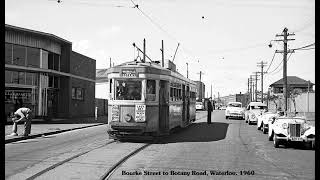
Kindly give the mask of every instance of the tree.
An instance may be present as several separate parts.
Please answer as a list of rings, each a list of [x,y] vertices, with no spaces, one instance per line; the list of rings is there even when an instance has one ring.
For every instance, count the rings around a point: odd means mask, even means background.
[[[278,106],[277,101],[279,97],[278,95],[273,94],[269,96],[269,100],[273,102],[274,102],[274,103],[276,106],[276,110],[278,110]]]
[[[294,105],[294,112],[296,115],[296,103],[295,98],[299,96],[302,92],[302,90],[297,88],[293,88],[295,89],[290,88],[289,95],[289,96],[292,101]]]

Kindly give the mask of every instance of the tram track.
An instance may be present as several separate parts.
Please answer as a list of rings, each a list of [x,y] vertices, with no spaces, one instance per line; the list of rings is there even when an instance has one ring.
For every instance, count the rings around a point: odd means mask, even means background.
[[[79,157],[92,151],[103,147],[116,142],[115,140],[112,140],[110,141],[105,144],[91,149],[77,154],[71,157],[57,163],[52,165],[37,173],[28,178],[25,179],[27,180],[33,180],[49,171],[56,168],[57,167],[62,165],[74,159]]]
[[[100,149],[106,146],[116,143],[121,145],[121,148],[123,145],[127,145],[131,142],[120,142],[116,140],[111,140],[104,144],[86,151],[78,153],[66,159],[56,163],[38,172],[27,178],[24,179],[28,180],[32,180],[40,178],[41,180],[42,176],[46,177],[46,174],[55,169],[64,165],[64,164],[71,163],[72,160],[74,160],[95,150]],[[134,150],[129,151],[131,152],[126,152],[126,153],[119,156],[121,160],[117,160],[104,172],[102,172],[102,176],[98,176],[97,179],[104,180],[110,179],[114,172],[124,163],[130,158],[132,157],[152,144],[153,143],[143,143],[142,146],[139,142],[138,144],[136,144],[140,146],[134,148]],[[53,173],[59,173],[59,169],[58,171]]]
[[[121,159],[110,168],[108,169],[106,173],[101,176],[99,180],[109,180],[115,171],[125,162],[131,157],[132,157],[144,149],[151,145],[152,144],[146,144],[133,151]]]

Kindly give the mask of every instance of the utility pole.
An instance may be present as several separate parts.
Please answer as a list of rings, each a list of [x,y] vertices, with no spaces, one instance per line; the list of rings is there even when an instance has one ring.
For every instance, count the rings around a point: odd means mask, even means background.
[[[112,65],[111,62],[111,56],[110,58],[110,69]]]
[[[249,83],[250,81],[250,101],[253,101],[253,95],[252,97],[253,87],[253,81],[252,76],[251,74],[249,79],[250,79]]]
[[[211,85],[211,95],[210,96],[212,100],[212,83]]]
[[[160,49],[162,52],[162,67],[164,67],[164,43],[162,39],[162,48]]]
[[[278,35],[277,33],[276,37],[282,36],[284,37],[283,40],[276,40],[279,41],[283,41],[284,45],[283,56],[283,87],[283,91],[285,103],[284,111],[287,116],[288,104],[287,100],[288,98],[288,92],[287,75],[287,56],[288,52],[287,47],[287,41],[292,40],[296,40],[294,39],[288,39],[287,37],[291,35],[296,35],[293,33],[291,34],[287,33],[289,29],[285,28],[284,27],[283,34]],[[282,52],[280,51],[276,51],[276,53]],[[290,51],[293,52],[295,51]]]
[[[248,87],[247,94],[248,94],[247,98],[247,102],[249,102],[250,94],[249,96],[250,92],[250,79],[248,77]]]
[[[267,65],[267,63],[262,61],[259,63],[258,64],[258,65],[256,66],[261,67],[261,75],[260,73],[261,77],[261,101],[263,104],[263,77],[264,73],[265,73],[267,72],[263,72],[263,67]]]
[[[254,90],[255,98],[256,103],[258,101],[257,96],[257,87],[258,83],[257,85],[258,77],[258,75],[260,74],[257,74],[261,72],[253,72],[255,75],[254,74],[255,78],[255,92]]]
[[[187,67],[187,79],[188,77],[188,63],[186,63]]]
[[[143,43],[143,62],[145,62],[146,52],[146,42],[144,38]]]

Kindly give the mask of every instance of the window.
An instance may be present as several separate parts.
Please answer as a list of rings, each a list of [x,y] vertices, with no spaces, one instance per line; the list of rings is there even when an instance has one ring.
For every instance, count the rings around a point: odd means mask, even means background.
[[[48,56],[48,69],[53,69],[54,67],[54,58],[53,53],[49,53]]]
[[[6,43],[5,46],[5,64],[12,64],[12,46],[13,48],[12,44],[10,44]]]
[[[155,101],[156,97],[156,88],[155,90],[156,85],[156,81],[154,80],[147,80],[147,93],[146,91],[147,96],[147,100],[150,101]]]
[[[22,46],[18,45],[13,45],[13,63],[14,65],[25,66],[26,54],[26,48]]]
[[[31,67],[35,67],[39,68],[40,66],[40,49],[28,47],[27,50],[27,66]]]
[[[61,70],[60,69],[59,67],[60,65],[60,55],[56,54],[54,54],[54,65],[53,69],[57,71]]]
[[[61,55],[57,54],[50,52],[48,55],[48,69],[50,69],[58,71],[60,70],[60,56]]]
[[[5,74],[5,83],[11,83],[12,75],[12,71],[7,71],[6,69]]]
[[[73,87],[72,90],[72,99],[76,99],[76,88]]]
[[[84,98],[84,92],[83,88],[76,88],[76,96],[78,100],[83,100]]]
[[[142,82],[138,80],[126,79],[128,80],[116,80],[116,100],[141,100],[141,96],[142,90],[141,88]]]
[[[235,103],[230,103],[229,105],[228,103],[228,107],[240,107],[241,109],[241,104]]]
[[[85,89],[81,88],[72,87],[72,99],[79,100],[83,100],[84,98],[84,90]]]
[[[26,84],[25,76],[25,72],[18,72],[18,84]]]

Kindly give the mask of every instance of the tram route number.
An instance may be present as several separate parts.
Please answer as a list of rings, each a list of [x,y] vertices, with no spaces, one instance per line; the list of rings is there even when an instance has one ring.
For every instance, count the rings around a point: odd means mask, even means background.
[[[135,105],[135,118],[136,122],[144,122],[145,120],[145,115],[146,105]]]
[[[123,69],[121,73],[121,76],[124,77],[136,77],[136,70],[134,69]]]

